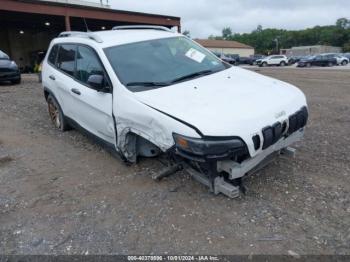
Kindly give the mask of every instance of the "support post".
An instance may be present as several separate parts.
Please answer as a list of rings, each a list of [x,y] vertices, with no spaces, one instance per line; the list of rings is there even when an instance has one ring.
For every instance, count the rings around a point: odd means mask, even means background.
[[[65,17],[65,25],[66,31],[71,31],[70,17],[67,15]]]

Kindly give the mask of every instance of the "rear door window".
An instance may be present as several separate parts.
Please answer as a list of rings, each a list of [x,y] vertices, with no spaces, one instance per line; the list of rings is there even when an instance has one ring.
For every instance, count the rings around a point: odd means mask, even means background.
[[[59,49],[58,54],[56,65],[59,69],[69,75],[74,76],[75,68],[76,47],[76,45],[70,44],[69,44],[63,44],[65,45],[61,45]]]

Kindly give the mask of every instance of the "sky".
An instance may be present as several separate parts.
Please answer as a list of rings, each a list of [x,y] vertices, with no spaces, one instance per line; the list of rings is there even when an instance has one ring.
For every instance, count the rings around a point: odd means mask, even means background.
[[[224,27],[231,27],[234,33],[252,32],[259,24],[266,28],[297,29],[302,29],[319,25],[324,25],[335,24],[336,18],[345,17],[350,18],[350,0],[142,0],[109,0],[109,4],[115,9],[134,11],[177,16],[181,17],[182,30],[189,30],[193,38],[205,38],[212,34],[219,35]]]

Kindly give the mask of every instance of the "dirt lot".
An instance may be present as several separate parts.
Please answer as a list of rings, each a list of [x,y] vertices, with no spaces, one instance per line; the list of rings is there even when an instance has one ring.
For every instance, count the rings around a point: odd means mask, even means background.
[[[346,70],[304,70],[267,68],[258,70],[262,73],[287,81],[300,87],[308,98],[311,116],[304,141],[295,146],[298,150],[296,159],[279,159],[257,174],[246,179],[247,194],[239,199],[231,200],[223,196],[214,196],[204,187],[182,172],[159,183],[153,182],[150,175],[162,166],[157,159],[146,159],[134,166],[127,166],[76,131],[61,133],[51,126],[42,92],[35,76],[24,76],[22,86],[0,85],[0,180],[0,254],[94,254],[99,253],[146,254],[286,254],[291,251],[301,254],[350,254],[350,73]]]

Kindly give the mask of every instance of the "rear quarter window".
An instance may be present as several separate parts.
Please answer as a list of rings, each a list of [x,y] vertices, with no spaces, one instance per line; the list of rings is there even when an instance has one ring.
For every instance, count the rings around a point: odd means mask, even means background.
[[[58,45],[54,45],[56,46],[53,46],[49,54],[48,58],[48,62],[52,64],[53,65],[55,65],[56,61],[56,59],[58,51]]]

